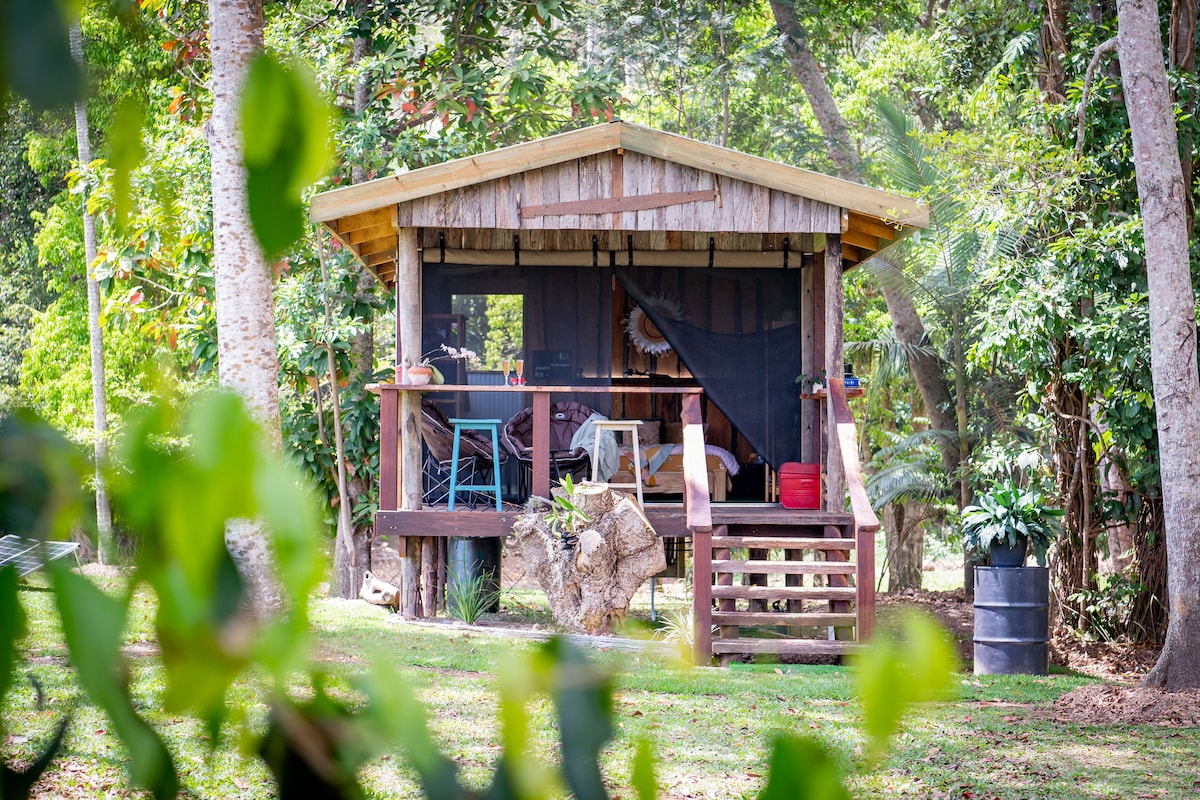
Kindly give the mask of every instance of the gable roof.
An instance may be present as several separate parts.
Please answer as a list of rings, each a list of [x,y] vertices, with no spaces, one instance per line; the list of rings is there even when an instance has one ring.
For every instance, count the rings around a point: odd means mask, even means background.
[[[616,150],[626,150],[836,206],[895,226],[928,228],[928,207],[912,198],[619,120],[491,151],[324,192],[312,198],[310,216],[313,221],[327,223],[353,215],[576,159]]]

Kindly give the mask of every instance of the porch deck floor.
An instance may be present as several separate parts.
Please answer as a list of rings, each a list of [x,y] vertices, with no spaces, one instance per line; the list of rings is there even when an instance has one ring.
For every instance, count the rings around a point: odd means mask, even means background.
[[[418,511],[378,511],[376,517],[376,535],[407,536],[499,537],[508,536],[523,507],[507,503],[504,510],[497,512],[492,508],[448,510],[447,505],[428,505]],[[851,514],[808,509],[786,509],[775,503],[712,503],[711,511],[713,525],[804,526],[848,526],[854,521]],[[665,538],[687,537],[691,535],[687,528],[685,512],[681,503],[646,503],[644,509],[647,517],[659,535]]]

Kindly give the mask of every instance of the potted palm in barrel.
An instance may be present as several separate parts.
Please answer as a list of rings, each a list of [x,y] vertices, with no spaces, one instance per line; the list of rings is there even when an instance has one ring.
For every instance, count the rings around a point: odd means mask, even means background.
[[[965,543],[969,551],[990,553],[992,567],[975,567],[974,638],[974,670],[976,674],[1048,674],[1048,655],[1049,570],[1044,566],[1047,551],[1061,529],[1062,511],[1048,506],[1040,492],[1021,487],[1010,478],[980,496],[978,504],[963,509],[962,530]],[[1024,567],[1027,552],[1031,547],[1040,566]]]
[[[1039,565],[1045,566],[1047,551],[1061,531],[1062,510],[1049,506],[1039,491],[1018,486],[1016,482],[1010,479],[996,485],[979,498],[978,504],[965,507],[962,514],[962,535],[967,549],[978,554],[989,553],[993,567],[1023,567],[1031,547]]]

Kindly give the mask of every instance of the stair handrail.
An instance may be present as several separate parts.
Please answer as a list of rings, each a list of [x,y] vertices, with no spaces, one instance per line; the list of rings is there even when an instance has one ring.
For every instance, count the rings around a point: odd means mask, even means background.
[[[712,521],[700,398],[697,393],[683,397],[681,417],[683,424],[683,492],[686,525],[693,537],[693,648],[695,663],[701,665],[709,663],[712,657],[712,589],[711,585]]]
[[[846,485],[850,498],[851,513],[854,519],[856,547],[856,589],[857,639],[863,642],[872,635],[875,621],[875,571],[874,567],[875,535],[881,526],[869,499],[865,486],[858,449],[858,436],[854,418],[847,401],[842,378],[830,378],[828,382],[828,406],[830,420],[836,431]]]

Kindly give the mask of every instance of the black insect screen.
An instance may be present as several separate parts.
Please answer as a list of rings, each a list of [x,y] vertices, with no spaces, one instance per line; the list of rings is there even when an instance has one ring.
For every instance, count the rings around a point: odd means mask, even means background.
[[[800,269],[760,269],[648,268],[618,268],[617,276],[625,290],[655,324],[708,397],[773,469],[785,462],[800,460],[798,377],[801,372]]]

